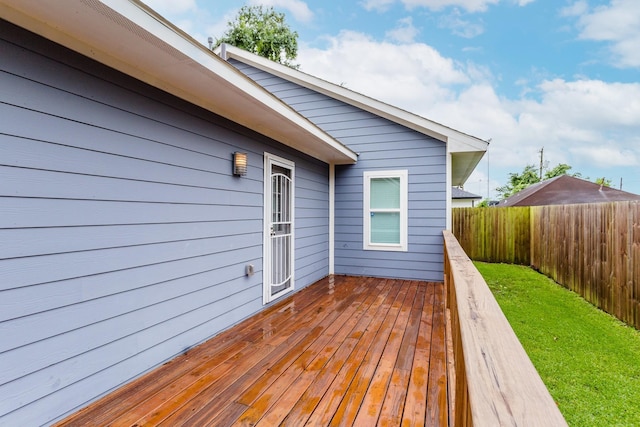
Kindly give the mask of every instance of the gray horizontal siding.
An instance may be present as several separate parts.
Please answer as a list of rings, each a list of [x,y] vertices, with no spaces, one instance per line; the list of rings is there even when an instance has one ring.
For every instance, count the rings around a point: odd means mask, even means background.
[[[296,287],[304,286],[304,284],[312,283],[328,275],[329,271],[329,203],[328,166],[324,164],[314,164],[315,168],[308,167],[301,170],[298,163],[296,164],[295,175],[296,186],[295,215],[295,277]]]
[[[359,154],[357,165],[336,166],[336,185],[335,272],[342,274],[365,275],[443,281],[443,252],[441,232],[446,226],[446,148],[444,143],[353,106],[272,75],[232,59],[232,64],[248,76],[287,103],[322,129]],[[363,251],[363,172],[369,170],[391,170],[407,169],[409,174],[409,252]]]
[[[0,20],[0,118],[0,315],[0,425],[37,425],[50,423],[262,309],[263,155],[265,151],[290,159],[296,164],[296,288],[302,288],[328,274],[328,166],[293,150],[118,73]],[[249,153],[248,176],[241,178],[231,176],[231,155],[237,149]],[[257,273],[251,277],[244,276],[245,264],[254,264]]]

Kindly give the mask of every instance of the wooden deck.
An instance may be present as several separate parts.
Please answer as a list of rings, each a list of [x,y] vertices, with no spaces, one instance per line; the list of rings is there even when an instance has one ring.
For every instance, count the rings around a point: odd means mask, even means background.
[[[318,282],[119,389],[60,423],[65,426],[107,425],[122,426],[165,425],[205,425],[218,426],[233,425],[292,426],[355,425],[359,426],[388,425],[435,426],[448,425],[444,289],[441,283],[336,276]]]

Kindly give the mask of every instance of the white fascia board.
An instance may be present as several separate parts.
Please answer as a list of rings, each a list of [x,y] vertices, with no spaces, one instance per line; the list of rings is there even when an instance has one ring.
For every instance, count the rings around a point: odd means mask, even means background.
[[[138,0],[92,0],[80,1],[64,0],[4,0],[0,5],[1,16],[7,20],[129,75],[301,151],[327,163],[344,164],[355,163],[357,154],[330,136],[214,54],[203,45],[195,41]]]
[[[224,51],[227,58],[232,58],[287,80],[357,107],[446,143],[450,152],[486,151],[488,142],[453,129],[407,111],[390,105],[337,85],[267,59],[230,45],[226,45]],[[214,51],[220,55],[223,48],[219,47]]]
[[[489,145],[489,141],[482,140],[462,133],[458,133],[449,137],[448,142],[449,146],[449,150],[451,153],[466,152],[486,152]]]

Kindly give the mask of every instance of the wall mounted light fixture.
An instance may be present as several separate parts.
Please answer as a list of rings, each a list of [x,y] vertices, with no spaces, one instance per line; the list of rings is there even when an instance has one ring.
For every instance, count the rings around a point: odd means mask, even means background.
[[[247,173],[247,153],[235,152],[233,156],[233,174],[237,176],[245,176]]]

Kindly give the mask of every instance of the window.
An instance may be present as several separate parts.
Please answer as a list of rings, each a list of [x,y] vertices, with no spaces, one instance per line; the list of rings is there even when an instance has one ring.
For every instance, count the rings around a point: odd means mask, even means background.
[[[364,242],[363,249],[368,250],[407,251],[407,235],[408,187],[407,183],[408,175],[406,170],[398,171],[374,171],[364,172],[364,213],[363,224]]]

